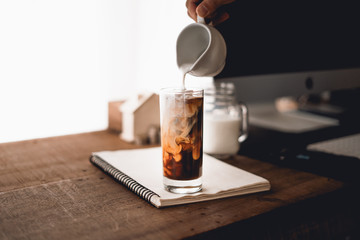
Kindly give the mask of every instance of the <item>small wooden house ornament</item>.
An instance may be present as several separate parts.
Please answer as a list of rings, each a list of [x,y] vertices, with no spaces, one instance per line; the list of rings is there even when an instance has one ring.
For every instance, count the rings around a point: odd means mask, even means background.
[[[159,96],[154,93],[143,93],[136,96],[127,100],[120,106],[120,110],[122,113],[122,133],[120,134],[120,138],[128,142],[142,142],[146,143],[146,140],[149,136],[149,130],[156,128],[160,129],[160,119],[159,100]]]

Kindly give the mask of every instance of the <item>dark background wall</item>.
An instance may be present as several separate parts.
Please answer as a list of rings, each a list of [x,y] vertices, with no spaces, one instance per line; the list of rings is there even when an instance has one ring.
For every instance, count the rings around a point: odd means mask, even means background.
[[[356,7],[342,2],[321,4],[312,2],[308,3],[291,1],[285,4],[275,3],[271,1],[264,2],[260,1],[238,1],[223,8],[230,13],[230,19],[216,27],[224,36],[228,49],[227,62],[225,68],[216,78],[244,75],[261,74],[283,72],[303,71],[321,69],[343,68],[360,66],[360,38],[358,37],[360,18]]]

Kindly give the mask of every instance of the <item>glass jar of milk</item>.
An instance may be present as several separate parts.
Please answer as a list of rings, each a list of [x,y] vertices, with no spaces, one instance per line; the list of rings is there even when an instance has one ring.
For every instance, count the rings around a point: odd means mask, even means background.
[[[247,137],[248,131],[248,113],[247,108],[244,104],[236,102],[234,84],[230,83],[214,83],[212,87],[205,89],[205,95],[204,116],[203,149],[204,152],[216,156],[214,157],[225,158],[237,154],[240,148],[240,143],[244,141]]]

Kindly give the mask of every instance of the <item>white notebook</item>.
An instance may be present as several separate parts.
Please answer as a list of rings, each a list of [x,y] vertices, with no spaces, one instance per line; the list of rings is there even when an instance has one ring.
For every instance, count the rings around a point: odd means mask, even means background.
[[[203,161],[203,187],[202,191],[192,194],[177,194],[168,192],[164,188],[162,180],[162,152],[160,147],[153,148],[126,150],[108,151],[96,152],[91,155],[90,161],[95,165],[121,183],[142,198],[158,208],[168,206],[191,203],[241,195],[270,190],[270,185],[269,181],[261,177],[228,164],[211,156],[204,154]]]

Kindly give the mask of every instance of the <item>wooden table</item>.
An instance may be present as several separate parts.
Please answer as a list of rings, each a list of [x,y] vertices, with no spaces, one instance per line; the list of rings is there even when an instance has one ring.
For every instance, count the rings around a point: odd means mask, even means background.
[[[358,224],[358,208],[353,207],[358,202],[345,183],[308,173],[280,167],[264,162],[240,156],[227,160],[229,163],[266,178],[271,182],[272,187],[271,191],[243,196],[160,209],[155,208],[103,173],[89,162],[91,152],[106,150],[128,149],[138,147],[121,141],[117,135],[107,131],[89,133],[10,143],[0,144],[0,239],[168,239],[207,239],[228,238],[236,235],[245,239],[326,239],[332,236],[342,237],[353,234]]]

